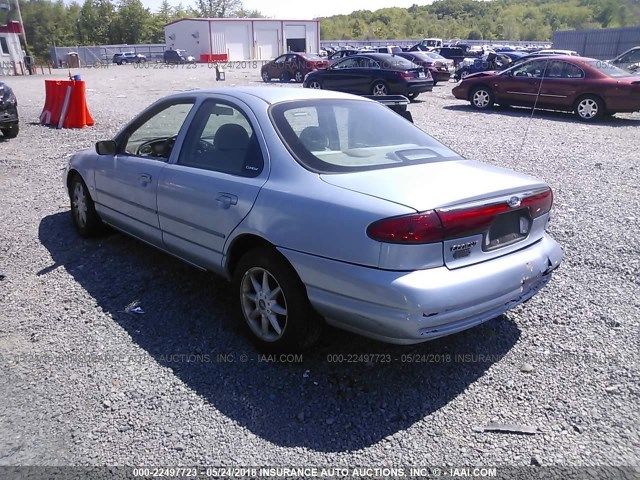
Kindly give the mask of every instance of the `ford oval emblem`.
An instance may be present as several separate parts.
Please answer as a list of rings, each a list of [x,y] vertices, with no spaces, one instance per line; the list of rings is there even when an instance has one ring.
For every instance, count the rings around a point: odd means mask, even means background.
[[[521,202],[520,198],[513,196],[507,202],[510,207],[515,208],[516,208],[520,206]]]

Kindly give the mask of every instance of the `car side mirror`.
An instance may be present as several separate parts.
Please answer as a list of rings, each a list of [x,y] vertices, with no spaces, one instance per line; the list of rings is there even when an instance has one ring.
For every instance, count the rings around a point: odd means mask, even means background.
[[[112,140],[100,141],[95,144],[96,152],[100,155],[115,155],[117,146],[115,141]]]

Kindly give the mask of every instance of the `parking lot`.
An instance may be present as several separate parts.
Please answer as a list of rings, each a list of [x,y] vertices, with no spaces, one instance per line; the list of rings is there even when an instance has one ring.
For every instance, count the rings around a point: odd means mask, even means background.
[[[118,233],[90,241],[80,239],[73,230],[60,172],[69,154],[111,137],[123,124],[156,99],[173,92],[201,88],[263,85],[258,69],[227,69],[225,82],[215,82],[215,71],[206,65],[167,68],[151,64],[77,70],[86,82],[88,107],[97,125],[81,130],[58,130],[37,124],[44,102],[44,76],[6,78],[19,100],[21,132],[15,140],[0,139],[0,444],[0,465],[177,465],[334,465],[338,466],[519,465],[639,465],[640,444],[640,296],[640,166],[638,152],[640,113],[619,115],[598,123],[584,124],[568,113],[540,112],[517,108],[478,112],[450,95],[454,83],[439,85],[409,106],[416,124],[466,157],[540,177],[551,185],[555,196],[550,232],[563,246],[565,260],[549,285],[528,303],[469,331],[413,347],[385,345],[336,330],[327,330],[319,347],[301,358],[260,357],[236,327],[228,283]],[[490,422],[536,428],[535,434],[478,432]],[[67,70],[55,74],[65,79]]]

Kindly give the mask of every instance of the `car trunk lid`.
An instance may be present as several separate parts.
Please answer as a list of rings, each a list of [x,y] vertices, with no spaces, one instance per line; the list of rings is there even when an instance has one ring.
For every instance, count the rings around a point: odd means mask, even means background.
[[[507,254],[539,240],[544,233],[552,196],[546,184],[526,175],[468,160],[451,160],[417,165],[344,174],[321,174],[322,180],[332,185],[379,198],[409,207],[420,213],[435,211],[441,221],[444,263],[450,268],[458,268]]]

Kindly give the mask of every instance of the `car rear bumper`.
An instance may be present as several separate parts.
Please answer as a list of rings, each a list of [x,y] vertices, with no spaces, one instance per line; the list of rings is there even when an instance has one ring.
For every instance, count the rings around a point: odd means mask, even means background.
[[[451,77],[451,73],[447,71],[443,71],[437,70],[439,71],[432,71],[431,73],[433,78],[438,82],[442,82],[449,81]]]
[[[408,82],[407,89],[407,94],[417,94],[425,92],[430,92],[433,88],[433,80],[429,79],[430,80],[426,80],[414,81]]]
[[[453,270],[443,267],[407,272],[388,271],[352,265],[284,249],[280,250],[290,261],[306,286],[309,299],[318,312],[332,325],[385,342],[400,344],[414,344],[456,333],[496,317],[535,295],[551,279],[551,271],[560,264],[562,257],[560,246],[546,233],[541,240],[519,251],[485,262]]]

